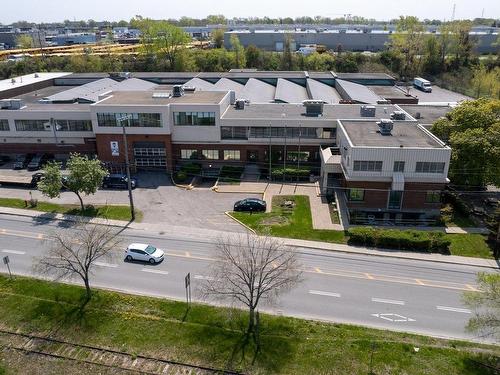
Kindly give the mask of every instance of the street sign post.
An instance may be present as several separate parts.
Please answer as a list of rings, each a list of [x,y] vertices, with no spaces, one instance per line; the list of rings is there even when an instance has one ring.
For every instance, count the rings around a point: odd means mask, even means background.
[[[10,260],[8,256],[4,256],[3,259],[3,263],[7,266],[10,278],[11,280],[12,278],[12,276],[9,264],[10,264]]]
[[[186,297],[186,301],[188,305],[191,303],[191,294],[190,277],[190,273],[188,273],[185,277],[185,281]]]

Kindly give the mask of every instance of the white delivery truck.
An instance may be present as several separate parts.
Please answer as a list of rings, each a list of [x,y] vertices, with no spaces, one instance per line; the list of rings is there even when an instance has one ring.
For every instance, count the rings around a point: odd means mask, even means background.
[[[427,80],[420,77],[416,77],[413,82],[414,87],[415,87],[425,92],[432,92],[432,89],[431,82]]]

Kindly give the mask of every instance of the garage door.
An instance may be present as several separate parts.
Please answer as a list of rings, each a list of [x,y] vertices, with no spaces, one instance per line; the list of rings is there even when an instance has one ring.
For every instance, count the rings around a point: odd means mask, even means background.
[[[166,155],[166,150],[164,144],[155,142],[141,142],[139,143],[134,143],[134,158],[135,164],[137,169],[142,170],[160,169],[164,170],[167,166]]]

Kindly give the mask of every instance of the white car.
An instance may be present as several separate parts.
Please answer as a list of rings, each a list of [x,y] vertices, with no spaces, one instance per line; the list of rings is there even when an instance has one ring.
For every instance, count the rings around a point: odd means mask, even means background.
[[[148,262],[152,264],[161,262],[164,258],[164,252],[156,247],[147,244],[133,243],[128,246],[125,252],[125,259],[128,261],[132,261],[134,260]]]

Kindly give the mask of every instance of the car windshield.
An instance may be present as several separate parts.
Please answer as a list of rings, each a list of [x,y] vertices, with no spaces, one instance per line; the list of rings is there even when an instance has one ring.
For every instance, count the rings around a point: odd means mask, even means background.
[[[432,85],[429,83],[424,83],[424,86],[429,87]]]
[[[156,250],[156,248],[154,246],[148,245],[146,249],[145,250],[148,254],[152,255]]]

